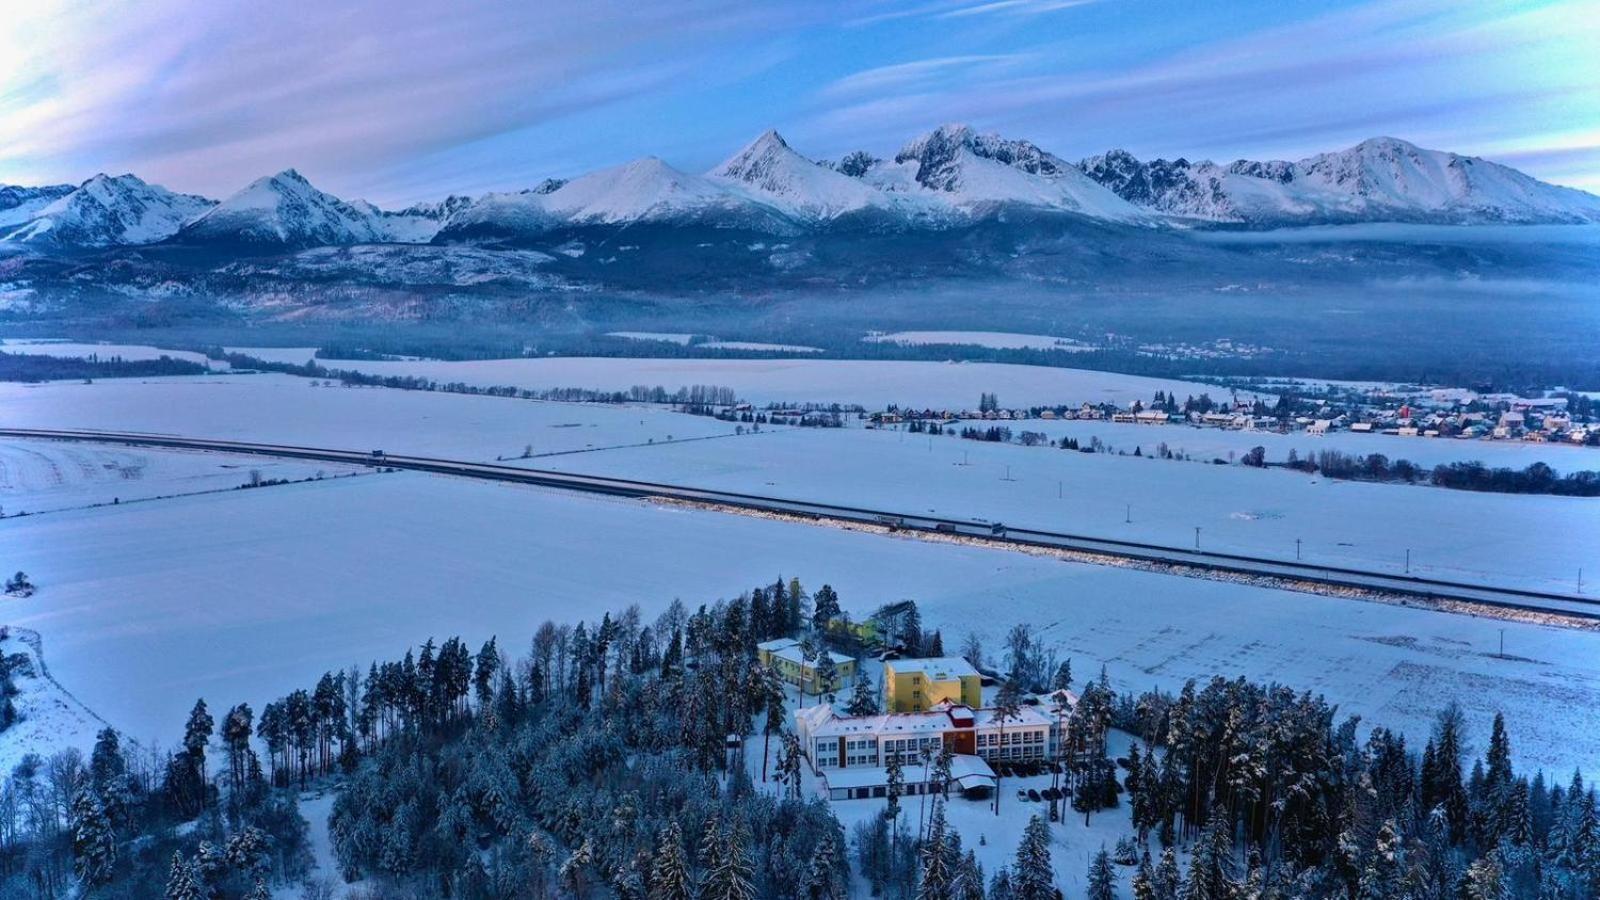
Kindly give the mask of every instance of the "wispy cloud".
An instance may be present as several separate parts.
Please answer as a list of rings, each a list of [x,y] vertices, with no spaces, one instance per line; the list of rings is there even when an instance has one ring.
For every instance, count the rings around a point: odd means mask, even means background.
[[[770,0],[686,0],[654,5],[625,0],[548,0],[532,5],[490,0],[344,0],[334,3],[259,4],[250,0],[36,0],[6,4],[0,35],[0,182],[77,181],[100,170],[131,171],[180,189],[224,195],[254,177],[293,165],[334,192],[388,203],[523,184],[652,151],[691,166],[720,160],[744,137],[775,126],[819,156],[861,147],[882,151],[939,122],[964,120],[1031,138],[1068,157],[1122,145],[1140,154],[1288,156],[1336,147],[1379,133],[1526,164],[1539,176],[1599,187],[1593,137],[1600,129],[1600,0],[1528,0],[1512,4],[1463,4],[1449,0],[1341,0],[1305,7],[1230,0],[1194,5],[1177,18],[1166,5],[1053,0],[827,0],[803,5]]]
[[[1486,148],[1515,135],[1526,141],[1580,121],[1600,126],[1600,62],[1582,48],[1600,45],[1600,19],[1592,0],[1571,0],[1506,8],[1448,3],[1443,0],[1406,0],[1357,6],[1202,42],[1136,63],[1073,67],[1074,38],[1032,48],[1003,67],[961,66],[958,78],[935,79],[938,69],[871,69],[830,85],[815,96],[808,127],[823,140],[895,140],[936,121],[961,120],[1031,136],[1070,157],[1124,145],[1140,153],[1290,156],[1344,146],[1375,134],[1388,133],[1471,153],[1457,142],[1470,137]]]

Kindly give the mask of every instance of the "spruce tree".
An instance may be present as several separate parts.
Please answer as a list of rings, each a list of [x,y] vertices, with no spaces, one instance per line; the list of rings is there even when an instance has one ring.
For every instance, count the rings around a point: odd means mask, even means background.
[[[851,697],[846,707],[846,713],[851,716],[863,716],[874,715],[879,712],[879,704],[877,696],[870,683],[863,668],[858,659],[856,669],[856,676]]]
[[[975,851],[969,849],[962,858],[953,882],[951,895],[954,900],[985,900],[984,876],[981,865],[977,859]]]
[[[651,867],[648,896],[649,900],[691,900],[693,893],[693,885],[684,848],[682,832],[677,820],[671,820],[661,834]]]
[[[1143,858],[1131,881],[1132,900],[1157,900],[1157,896],[1153,872],[1147,852]]]
[[[1051,837],[1043,819],[1035,814],[1030,820],[1024,831],[1017,850],[1013,878],[1013,889],[1016,900],[1054,900],[1055,894],[1053,871],[1049,846]]]
[[[1116,875],[1110,856],[1103,844],[1101,848],[1092,859],[1087,876],[1087,900],[1116,900]]]
[[[1399,841],[1395,821],[1391,819],[1385,821],[1379,830],[1374,847],[1368,857],[1368,863],[1360,878],[1357,893],[1358,900],[1387,900],[1401,896],[1402,864],[1399,854]]]
[[[205,900],[206,894],[202,887],[192,864],[186,861],[180,853],[174,852],[172,859],[169,877],[165,892],[165,900]]]
[[[948,839],[946,824],[942,803],[935,799],[928,836],[921,849],[920,881],[917,896],[918,900],[949,900],[953,897],[952,884],[955,875],[950,869],[947,855]]]
[[[1153,885],[1156,900],[1177,900],[1182,882],[1179,866],[1174,848],[1168,845],[1163,852],[1154,874]]]
[[[833,828],[827,828],[817,843],[806,871],[804,889],[807,900],[846,900],[847,887],[840,873],[848,871],[841,856],[840,847]]]
[[[755,900],[755,890],[751,880],[752,870],[748,849],[748,837],[742,824],[735,824],[731,831],[719,832],[713,862],[708,865],[704,887],[701,893],[701,900]]]
[[[80,788],[72,801],[69,811],[74,872],[87,888],[108,883],[112,877],[117,858],[117,844],[112,825],[99,800],[90,788],[86,786]]]

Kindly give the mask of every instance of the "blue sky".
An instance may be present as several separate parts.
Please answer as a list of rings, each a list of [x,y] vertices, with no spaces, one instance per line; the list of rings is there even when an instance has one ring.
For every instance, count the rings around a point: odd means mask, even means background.
[[[239,0],[40,0],[10,8],[0,30],[0,183],[72,182],[99,171],[129,171],[176,189],[224,196],[257,176],[294,166],[328,191],[390,205],[460,193],[512,189],[653,153],[689,171],[709,168],[768,127],[778,128],[800,152],[823,159],[861,148],[886,156],[915,134],[952,120],[1032,140],[1070,160],[1120,146],[1142,156],[1298,158],[1381,134],[1506,162],[1547,180],[1600,190],[1600,0],[1533,2],[1173,2],[1169,0],[936,0],[776,3],[691,0],[646,4],[624,0],[305,2],[256,3]]]

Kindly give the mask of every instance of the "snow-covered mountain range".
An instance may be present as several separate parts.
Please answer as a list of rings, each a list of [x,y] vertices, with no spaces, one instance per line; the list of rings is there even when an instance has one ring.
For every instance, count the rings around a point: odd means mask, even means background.
[[[1240,160],[1225,164],[1156,159],[1144,162],[1119,149],[1072,164],[1032,143],[948,124],[909,141],[889,160],[858,151],[832,163],[807,159],[771,130],[702,176],[682,171],[653,156],[516,192],[459,197],[393,211],[323,193],[293,169],[259,179],[221,202],[173,192],[130,175],[98,175],[78,186],[0,187],[0,241],[51,250],[173,243],[228,248],[256,255],[325,246],[395,243],[493,244],[567,240],[575,230],[638,227],[711,228],[779,236],[861,229],[879,232],[952,229],[987,221],[1046,215],[1139,227],[1228,225],[1259,226],[1376,221],[1444,223],[1600,223],[1600,196],[1542,182],[1496,163],[1382,138],[1294,162]]]
[[[1342,151],[1320,154],[1295,162],[1238,160],[1228,164],[1157,159],[1145,162],[1120,149],[1083,160],[1079,165],[1087,175],[1135,205],[1170,216],[1212,222],[1265,225],[1366,221],[1394,221],[1462,224],[1489,223],[1571,223],[1600,221],[1600,196],[1542,182],[1513,169],[1478,158],[1422,148],[1395,138],[1374,138]]]
[[[91,248],[155,243],[172,237],[183,224],[197,217],[213,206],[216,202],[199,196],[176,193],[158,185],[149,184],[131,174],[116,176],[99,174],[38,208],[30,217],[0,233],[0,240],[22,242],[66,248],[86,247]],[[37,191],[50,192],[59,188],[44,188]]]

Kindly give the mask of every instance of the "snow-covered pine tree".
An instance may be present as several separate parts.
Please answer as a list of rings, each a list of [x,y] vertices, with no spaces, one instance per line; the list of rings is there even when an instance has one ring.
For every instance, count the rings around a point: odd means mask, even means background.
[[[948,834],[942,803],[936,799],[929,826],[927,840],[923,842],[920,853],[920,875],[917,900],[950,900],[954,875],[950,868],[947,853]]]
[[[1379,829],[1374,846],[1368,856],[1367,866],[1361,875],[1357,892],[1358,900],[1383,900],[1400,897],[1403,869],[1398,836],[1395,821],[1391,819],[1385,821]]]
[[[846,707],[847,714],[851,716],[863,716],[874,715],[879,712],[879,701],[869,681],[863,668],[858,659],[856,669],[856,676],[851,697]]]
[[[107,883],[111,880],[117,859],[117,844],[111,821],[91,788],[86,786],[80,788],[72,800],[69,811],[74,872],[85,886],[90,888]]]
[[[670,820],[662,831],[651,865],[648,893],[649,900],[692,900],[694,887],[683,842],[682,830],[676,820]]]
[[[1049,846],[1050,838],[1048,828],[1042,818],[1035,815],[1030,820],[1024,831],[1018,847],[1014,866],[1013,885],[1015,900],[1055,900],[1054,878]]]
[[[1103,844],[1101,848],[1093,857],[1087,874],[1087,900],[1116,900],[1116,887],[1117,877],[1109,853]]]
[[[169,877],[165,892],[165,900],[205,900],[207,895],[199,881],[193,865],[184,859],[181,853],[174,852],[172,859]]]

